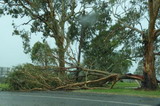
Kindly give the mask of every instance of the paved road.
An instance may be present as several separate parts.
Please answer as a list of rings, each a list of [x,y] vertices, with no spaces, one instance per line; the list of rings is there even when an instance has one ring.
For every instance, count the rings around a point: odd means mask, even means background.
[[[50,92],[0,92],[0,106],[160,106],[160,98],[150,98],[144,97],[146,98],[131,96],[111,95],[103,94],[87,93],[69,92],[65,92],[61,91],[57,92],[58,91],[54,92],[48,91]]]

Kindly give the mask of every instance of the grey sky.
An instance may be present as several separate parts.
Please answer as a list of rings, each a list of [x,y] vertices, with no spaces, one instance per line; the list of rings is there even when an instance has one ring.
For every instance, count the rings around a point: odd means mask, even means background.
[[[1,37],[0,44],[0,67],[10,67],[25,63],[31,62],[30,57],[29,55],[24,54],[23,50],[23,46],[21,37],[19,36],[12,36],[13,28],[11,24],[12,24],[13,19],[9,16],[4,16],[0,17],[0,39]],[[32,39],[31,43],[33,44],[35,42],[41,40],[41,37],[35,36],[33,36]],[[24,19],[18,19],[17,18],[16,23],[23,23]]]
[[[18,36],[12,36],[12,34],[13,28],[11,24],[12,24],[12,18],[9,16],[3,16],[1,17],[0,18],[0,39],[1,37],[0,44],[0,66],[7,67],[15,66],[16,65],[27,62],[31,62],[30,61],[29,55],[25,55],[23,52],[23,47],[21,38]]]
[[[12,24],[13,18],[12,20],[11,16],[1,16],[0,19],[0,39],[0,67],[10,67],[25,63],[31,63],[30,56],[29,54],[24,54],[23,50],[23,46],[21,37],[19,36],[12,36],[13,28]],[[31,41],[31,45],[32,47],[34,43],[38,41],[42,41],[41,36],[42,38],[41,34],[33,34]],[[28,20],[26,19],[17,19],[13,21],[17,24],[15,25],[20,25],[26,21]],[[52,48],[54,48],[54,42],[53,38],[48,38],[47,41]],[[27,29],[27,26],[25,26],[25,29]]]

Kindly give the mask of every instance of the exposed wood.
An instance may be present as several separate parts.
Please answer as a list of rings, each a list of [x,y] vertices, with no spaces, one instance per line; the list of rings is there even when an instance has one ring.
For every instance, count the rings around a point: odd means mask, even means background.
[[[62,86],[58,87],[52,90],[60,90],[72,87],[77,86],[81,86],[87,84],[94,83],[102,81],[107,82],[107,81],[111,81],[115,80],[115,77],[116,79],[118,75],[116,74],[112,74],[114,75],[110,75],[106,77],[101,78],[96,80],[83,82],[77,83],[69,84]]]
[[[108,72],[109,71],[103,71],[99,70],[89,69],[80,67],[78,68],[84,71],[94,72],[103,74],[108,75],[112,74]],[[113,74],[115,73],[111,73]]]
[[[113,87],[116,83],[117,82],[120,80],[125,79],[132,79],[142,81],[144,81],[144,77],[139,75],[128,74],[124,75],[114,74],[112,74],[106,77],[100,78],[101,79],[87,81],[78,83],[69,84],[55,88],[56,89],[51,89],[54,90],[58,90],[71,89],[73,87],[80,86],[84,86],[82,85],[88,84],[100,82],[106,83],[107,82],[113,82],[110,88],[112,89]],[[156,81],[160,83],[160,81],[159,82],[158,80]]]

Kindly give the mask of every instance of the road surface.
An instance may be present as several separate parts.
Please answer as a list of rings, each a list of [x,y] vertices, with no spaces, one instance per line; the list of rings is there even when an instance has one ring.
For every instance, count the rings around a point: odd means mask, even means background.
[[[49,91],[47,92],[0,92],[0,106],[160,106],[160,98],[155,98],[141,97],[129,96],[115,95],[105,94],[87,93],[72,92],[56,91]]]

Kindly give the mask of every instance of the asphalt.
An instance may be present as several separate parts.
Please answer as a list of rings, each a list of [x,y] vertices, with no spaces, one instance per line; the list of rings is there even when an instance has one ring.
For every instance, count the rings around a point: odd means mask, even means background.
[[[141,97],[133,96],[128,96],[105,94],[89,93],[71,92],[58,91],[32,92],[2,92],[1,90],[0,95],[0,106],[160,106],[160,98]]]

